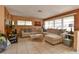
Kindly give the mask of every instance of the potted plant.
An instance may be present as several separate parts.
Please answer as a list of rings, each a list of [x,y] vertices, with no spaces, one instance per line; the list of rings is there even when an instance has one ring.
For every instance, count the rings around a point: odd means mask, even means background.
[[[1,32],[0,34],[0,52],[4,51],[6,47],[6,44],[4,40],[5,38]]]
[[[0,46],[3,42],[2,35],[0,32]]]

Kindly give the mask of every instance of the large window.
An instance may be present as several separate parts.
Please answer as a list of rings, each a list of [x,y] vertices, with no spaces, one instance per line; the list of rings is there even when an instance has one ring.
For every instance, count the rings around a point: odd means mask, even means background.
[[[25,25],[32,25],[32,21],[25,21]]]
[[[17,25],[25,25],[25,21],[17,21]]]
[[[48,28],[52,29],[50,28],[59,29],[66,29],[66,31],[71,31],[71,27],[73,32],[74,30],[74,16],[69,16],[67,17],[66,17],[58,19],[53,20],[45,21],[45,29],[50,29]]]
[[[32,21],[17,21],[17,25],[32,25]]]
[[[55,29],[62,29],[62,19],[56,19],[55,22]]]
[[[50,21],[49,24],[49,28],[54,28],[54,21]]]
[[[45,24],[44,28],[45,26],[45,29],[48,29],[49,27],[49,21],[45,21],[44,25]]]
[[[64,17],[63,20],[63,29],[66,29],[67,31],[71,31],[71,27],[73,32],[74,30],[74,16],[69,16],[71,17]]]
[[[45,29],[54,28],[54,21],[45,21]]]

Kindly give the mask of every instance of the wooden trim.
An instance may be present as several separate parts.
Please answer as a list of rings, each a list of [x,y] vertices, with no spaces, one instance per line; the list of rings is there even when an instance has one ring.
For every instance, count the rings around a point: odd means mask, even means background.
[[[70,11],[59,14],[55,15],[56,16],[51,16],[47,18],[43,19],[44,21],[50,19],[63,16],[66,15],[74,13],[77,13],[79,10],[79,9],[75,9],[75,10]]]

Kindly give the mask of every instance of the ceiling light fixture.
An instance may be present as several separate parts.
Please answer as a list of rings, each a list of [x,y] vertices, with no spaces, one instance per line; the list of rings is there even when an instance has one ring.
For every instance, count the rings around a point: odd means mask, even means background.
[[[38,12],[42,12],[42,10],[38,10]]]

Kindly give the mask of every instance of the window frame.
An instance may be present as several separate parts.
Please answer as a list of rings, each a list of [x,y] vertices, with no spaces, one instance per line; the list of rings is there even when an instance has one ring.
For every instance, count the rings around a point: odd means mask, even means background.
[[[18,20],[17,22],[17,26],[32,26],[33,25],[32,21],[28,21],[22,20]],[[18,24],[18,21],[24,21],[24,24],[22,25]],[[30,25],[25,23],[30,22],[32,23]]]

